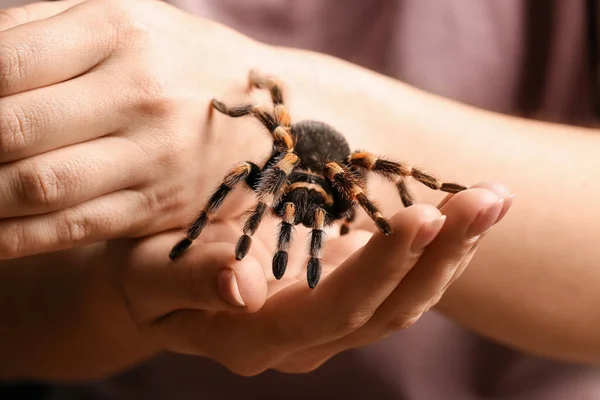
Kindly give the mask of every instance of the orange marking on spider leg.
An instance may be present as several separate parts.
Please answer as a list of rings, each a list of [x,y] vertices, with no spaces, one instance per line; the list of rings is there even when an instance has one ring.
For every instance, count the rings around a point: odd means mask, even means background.
[[[284,210],[284,214],[283,218],[286,223],[288,223],[293,224],[294,220],[295,212],[295,207],[293,203],[287,203]]]
[[[286,175],[289,175],[292,171],[299,163],[300,162],[299,158],[296,154],[292,153],[287,153],[277,164],[276,166],[282,170]]]
[[[315,211],[314,218],[315,226],[314,224],[314,229],[322,230],[324,226],[325,216],[325,212],[324,210],[319,208]]]
[[[369,170],[373,169],[378,159],[379,158],[370,153],[362,151],[354,152],[351,157],[351,161]]]
[[[243,175],[248,174],[250,170],[250,165],[245,162],[235,166],[228,175],[224,178],[223,183],[226,186],[230,188],[236,184],[239,180],[239,177]]]
[[[275,106],[274,111],[275,115],[277,119],[281,124],[282,125],[288,127],[291,125],[291,117],[287,110],[285,106],[281,104]]]
[[[263,77],[257,70],[253,69],[251,69],[248,74],[248,87],[250,88],[255,87],[259,88],[264,85],[265,81]]]
[[[353,198],[359,196],[360,194],[364,194],[364,193],[363,189],[359,186],[357,185],[353,185],[351,191],[350,189],[350,194],[351,198]]]
[[[288,131],[282,126],[277,126],[273,132],[273,138],[274,142],[280,146],[288,150],[292,150],[294,146],[292,137]]]
[[[333,180],[335,176],[336,175],[345,173],[344,169],[341,166],[335,162],[330,162],[325,165],[324,172],[324,174],[328,179]]]

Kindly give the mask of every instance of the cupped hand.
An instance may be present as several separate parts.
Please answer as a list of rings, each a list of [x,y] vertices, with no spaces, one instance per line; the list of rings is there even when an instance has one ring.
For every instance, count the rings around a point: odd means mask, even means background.
[[[240,262],[234,259],[234,245],[240,234],[240,218],[222,217],[211,224],[182,258],[172,264],[166,255],[180,233],[166,233],[141,241],[117,241],[109,247],[110,257],[121,266],[123,289],[131,315],[146,338],[164,349],[212,358],[238,374],[253,375],[272,368],[287,372],[304,372],[312,370],[339,352],[371,343],[415,323],[421,315],[435,305],[448,287],[466,268],[483,237],[508,211],[513,197],[500,185],[482,185],[448,197],[438,208],[427,205],[415,205],[400,211],[389,220],[395,232],[389,236],[357,229],[344,236],[331,235],[324,247],[324,274],[316,288],[310,290],[306,281],[306,250],[302,239],[291,249],[289,267],[281,281],[273,279],[271,261],[275,245],[277,221],[265,221],[257,232],[248,256]],[[305,232],[298,232],[299,239]]]
[[[240,159],[262,153],[254,137],[239,135],[233,147],[228,137],[211,134],[206,127],[210,98],[232,89],[232,82],[243,82],[262,46],[220,25],[195,17],[162,2],[146,0],[67,0],[33,4],[0,12],[0,185],[0,259],[14,258],[124,236],[146,235],[179,226],[197,210],[197,197],[204,194],[203,182],[211,182],[221,176],[224,169]]]

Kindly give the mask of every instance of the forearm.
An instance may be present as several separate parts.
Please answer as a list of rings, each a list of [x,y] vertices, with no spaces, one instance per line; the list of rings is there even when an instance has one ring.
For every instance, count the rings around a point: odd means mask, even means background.
[[[78,250],[37,256],[0,263],[0,312],[3,316],[0,328],[0,380],[11,379],[75,380],[93,378],[117,372],[153,354],[154,349],[142,340],[128,313],[115,278],[116,271],[105,264],[96,262],[102,246],[89,247]]]
[[[524,350],[562,359],[600,363],[600,320],[596,306],[600,301],[597,284],[600,280],[600,253],[597,249],[597,233],[600,222],[600,188],[596,178],[600,170],[600,137],[598,131],[518,119],[482,111],[427,94],[403,84],[331,58],[314,54],[287,51],[270,68],[288,82],[292,114],[296,119],[315,118],[330,122],[349,138],[352,146],[413,163],[444,179],[468,185],[483,181],[496,181],[505,184],[515,195],[515,203],[506,219],[488,235],[471,266],[447,294],[439,306],[441,311],[476,331]],[[380,180],[374,180],[374,193],[388,215],[400,204],[394,189]],[[436,202],[441,195],[419,186],[413,186],[421,201]]]

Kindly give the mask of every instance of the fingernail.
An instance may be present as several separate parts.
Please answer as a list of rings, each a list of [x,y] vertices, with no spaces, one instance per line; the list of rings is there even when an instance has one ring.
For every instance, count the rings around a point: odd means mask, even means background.
[[[238,307],[245,307],[246,305],[241,295],[235,275],[234,271],[230,269],[224,269],[219,273],[218,280],[218,285],[220,293],[223,299],[224,299],[231,304]]]
[[[498,219],[502,210],[504,199],[499,199],[496,203],[479,212],[479,213],[473,222],[472,222],[467,231],[467,238],[473,238],[481,235],[488,231]]]
[[[421,250],[432,242],[439,232],[444,224],[446,219],[445,214],[439,217],[422,225],[413,242],[411,247],[411,251],[416,252],[420,252]]]
[[[514,194],[511,194],[511,195],[504,199],[504,205],[495,223],[497,223],[501,221],[507,213],[510,208],[511,208],[514,198]]]

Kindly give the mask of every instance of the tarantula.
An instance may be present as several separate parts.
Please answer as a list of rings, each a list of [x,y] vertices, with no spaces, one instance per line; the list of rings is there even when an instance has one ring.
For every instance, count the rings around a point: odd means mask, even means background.
[[[271,134],[273,141],[272,154],[262,167],[250,161],[241,162],[230,170],[208,200],[203,210],[187,230],[187,236],[176,244],[168,255],[173,260],[181,256],[199,235],[216,213],[229,193],[237,186],[243,183],[255,193],[258,199],[256,206],[249,212],[235,250],[236,260],[242,260],[249,251],[253,236],[268,210],[281,219],[276,252],[272,261],[273,273],[276,279],[281,279],[285,272],[288,260],[288,252],[292,239],[294,225],[302,224],[311,229],[307,277],[309,287],[314,288],[321,278],[321,254],[324,238],[324,227],[341,220],[340,234],[347,234],[355,217],[357,205],[361,206],[380,231],[387,235],[392,234],[392,229],[377,207],[369,198],[366,191],[366,175],[368,171],[379,174],[393,182],[405,207],[410,206],[413,202],[404,178],[410,177],[432,189],[454,194],[467,188],[455,183],[445,183],[414,167],[382,158],[365,151],[351,151],[345,138],[331,126],[322,122],[308,120],[292,124],[290,116],[284,104],[282,88],[275,78],[250,71],[248,89],[268,89],[274,107],[270,112],[258,105],[248,105],[229,107],[217,100],[212,100],[212,108],[232,118],[247,116],[257,118]]]

